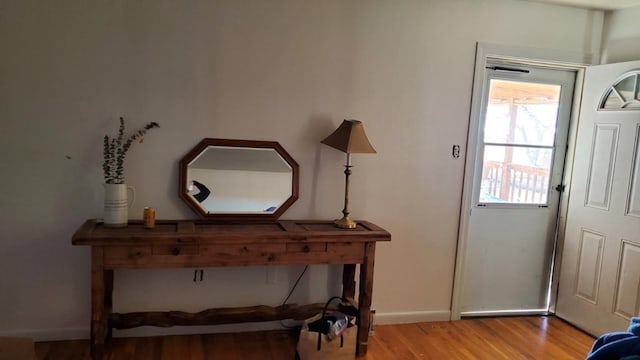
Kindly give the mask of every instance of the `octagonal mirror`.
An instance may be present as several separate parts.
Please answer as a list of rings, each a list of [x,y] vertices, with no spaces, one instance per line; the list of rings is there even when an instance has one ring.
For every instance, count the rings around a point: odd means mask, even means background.
[[[196,145],[179,163],[179,195],[191,208],[204,218],[217,219],[276,220],[298,199],[298,164],[277,142],[267,141],[235,140],[206,138]]]

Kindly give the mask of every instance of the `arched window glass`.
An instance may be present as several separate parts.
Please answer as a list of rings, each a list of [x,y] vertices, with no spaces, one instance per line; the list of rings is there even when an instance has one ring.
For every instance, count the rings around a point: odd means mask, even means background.
[[[640,70],[636,70],[627,73],[622,76],[609,88],[608,88],[599,104],[599,110],[640,110]]]

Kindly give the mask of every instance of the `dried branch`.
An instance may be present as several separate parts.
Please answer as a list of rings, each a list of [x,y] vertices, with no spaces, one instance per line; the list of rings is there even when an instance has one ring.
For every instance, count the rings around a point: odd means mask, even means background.
[[[132,144],[136,140],[141,141],[146,132],[154,128],[158,128],[159,124],[155,122],[151,122],[147,124],[141,129],[135,132],[127,138],[124,137],[125,129],[124,117],[120,117],[120,122],[117,137],[110,139],[108,135],[104,137],[103,148],[103,153],[104,157],[103,168],[105,182],[109,184],[125,184],[124,173],[124,162],[126,155]]]

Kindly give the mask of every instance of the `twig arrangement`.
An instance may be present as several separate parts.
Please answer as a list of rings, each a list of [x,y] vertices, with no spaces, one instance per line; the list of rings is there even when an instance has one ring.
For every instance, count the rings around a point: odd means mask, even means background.
[[[147,124],[141,129],[135,132],[125,140],[124,134],[125,128],[123,117],[120,117],[120,124],[117,137],[111,138],[107,135],[104,136],[104,160],[103,167],[105,184],[125,184],[124,173],[124,164],[125,156],[135,139],[142,143],[143,137],[147,131],[153,128],[158,128],[159,124],[155,122],[151,122]]]

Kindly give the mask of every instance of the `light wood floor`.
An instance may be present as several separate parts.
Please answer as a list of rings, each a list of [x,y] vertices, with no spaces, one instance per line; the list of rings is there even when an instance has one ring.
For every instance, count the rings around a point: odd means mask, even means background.
[[[448,322],[438,322],[398,325],[379,325],[375,327],[375,334],[370,337],[368,355],[361,360],[466,359],[508,360],[528,359],[550,359],[557,360],[584,359],[595,339],[555,317],[524,317],[483,318]],[[293,331],[271,331],[265,332],[132,338],[116,338],[111,343],[112,351],[108,359],[117,360],[203,360],[207,359],[234,360],[293,360],[297,339]],[[89,359],[88,340],[49,342],[35,343],[38,359],[82,360]]]

